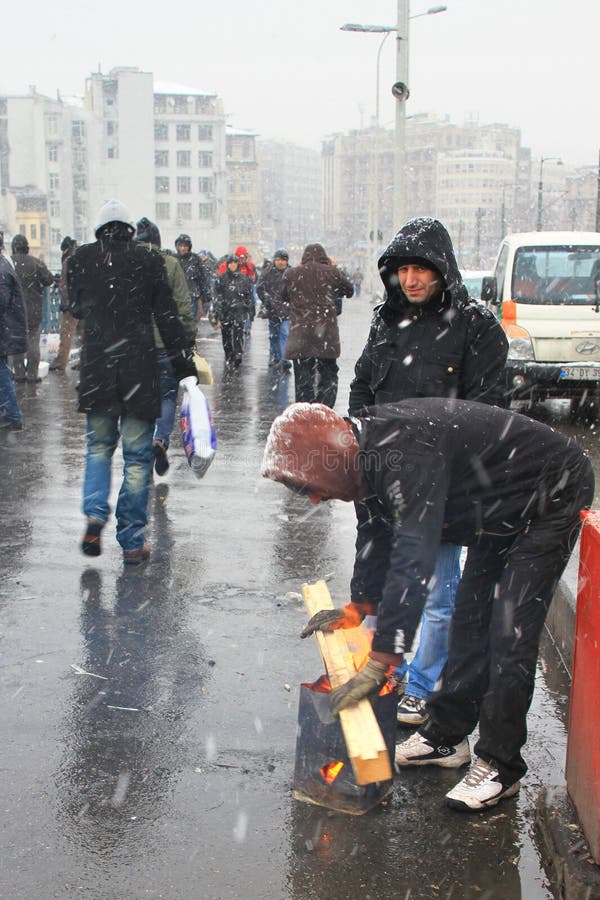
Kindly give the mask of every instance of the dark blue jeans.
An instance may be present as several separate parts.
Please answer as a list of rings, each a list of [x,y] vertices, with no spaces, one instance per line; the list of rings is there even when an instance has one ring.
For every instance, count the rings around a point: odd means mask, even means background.
[[[21,420],[21,413],[17,399],[10,370],[9,370],[6,356],[0,356],[0,418],[4,418],[13,423],[19,423]]]
[[[161,414],[155,424],[154,439],[162,441],[167,449],[170,442],[170,436],[174,427],[179,381],[175,376],[167,350],[161,349],[157,351],[160,374],[161,405]]]
[[[117,521],[117,540],[125,552],[143,547],[147,515],[148,496],[152,462],[152,436],[155,423],[126,416],[120,418],[101,414],[88,414],[87,419],[87,450],[83,494],[83,511],[85,515],[106,522],[110,514],[109,498],[111,483],[112,458],[121,435],[124,464],[123,477],[115,513]]]

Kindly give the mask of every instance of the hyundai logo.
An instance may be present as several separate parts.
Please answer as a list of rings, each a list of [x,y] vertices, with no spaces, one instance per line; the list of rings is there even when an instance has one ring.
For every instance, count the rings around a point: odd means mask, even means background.
[[[592,342],[582,342],[575,347],[577,353],[584,354],[589,354],[594,353],[600,351],[600,344]]]

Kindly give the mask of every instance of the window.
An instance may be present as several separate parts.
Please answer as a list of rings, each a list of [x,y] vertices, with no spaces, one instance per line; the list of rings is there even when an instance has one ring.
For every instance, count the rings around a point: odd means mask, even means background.
[[[77,120],[72,122],[72,138],[75,140],[82,140],[85,136],[85,122]]]
[[[156,218],[159,220],[168,220],[170,217],[170,204],[163,202],[158,202],[155,204]]]
[[[107,148],[107,158],[112,159],[117,159],[118,157],[118,152],[116,147],[111,147]]]
[[[167,167],[169,164],[169,152],[166,150],[156,150],[154,155],[155,167]]]
[[[37,240],[37,228],[36,224],[30,224],[30,237],[33,241]]]
[[[212,177],[203,177],[198,177],[198,189],[199,193],[204,194],[209,194],[213,193],[214,187],[214,182]]]
[[[51,245],[59,245],[61,242],[61,234],[60,229],[52,228],[50,233],[51,235]]]
[[[26,236],[26,225],[22,224],[19,227],[19,233],[25,236]]]
[[[236,187],[236,180],[232,175],[228,180],[228,189],[229,193],[235,193]]]
[[[116,125],[118,124],[112,121],[108,121],[106,124],[106,132],[107,136],[113,136],[116,132]]]
[[[200,203],[198,208],[199,212],[199,219],[211,219],[213,214],[213,203]]]
[[[176,139],[179,141],[189,141],[191,138],[191,126],[186,124],[176,124]]]
[[[154,112],[157,113],[163,113],[163,114],[167,112],[167,97],[163,95],[155,95],[154,100]]]
[[[43,242],[46,240],[46,226],[44,223],[40,223],[40,241]]]
[[[169,126],[167,122],[157,121],[154,125],[154,134],[155,140],[168,140],[169,134]]]
[[[50,217],[55,218],[60,217],[60,202],[57,200],[50,200]]]
[[[58,135],[58,117],[55,115],[46,115],[46,126],[47,134],[52,135]]]
[[[169,193],[170,189],[170,181],[169,177],[161,176],[157,176],[155,179],[155,193]]]
[[[174,107],[174,111],[179,114],[188,114],[188,100],[187,96],[175,96],[172,100]]]
[[[187,176],[185,177],[177,177],[177,192],[181,194],[184,193],[186,194],[191,193],[191,184],[192,178]]]
[[[191,167],[191,151],[177,151],[177,167]]]
[[[177,203],[177,218],[184,220],[190,220],[192,217],[192,203]]]
[[[200,124],[198,127],[198,141],[208,141],[212,140],[213,134],[213,125]]]
[[[51,191],[59,189],[60,184],[60,179],[58,173],[49,173],[49,188]]]
[[[73,176],[73,187],[75,191],[83,191],[87,190],[87,179],[85,175],[77,174]]]
[[[80,149],[73,150],[73,164],[79,167],[86,165],[86,153],[85,149]]]
[[[198,163],[199,167],[204,168],[212,168],[213,162],[213,156],[212,152],[208,151],[198,151]]]
[[[49,144],[47,150],[48,157],[48,161],[54,162],[58,161],[58,145],[54,144]]]

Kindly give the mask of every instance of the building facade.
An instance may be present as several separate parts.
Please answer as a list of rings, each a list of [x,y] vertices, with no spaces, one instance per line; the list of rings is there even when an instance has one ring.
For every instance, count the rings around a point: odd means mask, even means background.
[[[227,201],[229,224],[229,240],[223,246],[222,252],[232,252],[239,244],[247,247],[252,258],[256,259],[259,253],[258,188],[258,166],[256,154],[256,133],[249,131],[241,131],[230,129],[226,135],[226,155]]]

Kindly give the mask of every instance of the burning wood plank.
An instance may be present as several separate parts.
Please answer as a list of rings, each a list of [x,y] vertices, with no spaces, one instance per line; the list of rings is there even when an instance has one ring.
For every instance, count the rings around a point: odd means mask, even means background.
[[[349,758],[351,762],[357,785],[363,785],[392,779],[392,771],[390,757],[382,734],[369,700],[363,700],[341,711],[339,716]],[[315,632],[319,648],[332,688],[342,685],[355,675],[357,670],[343,630],[339,630],[329,633]],[[321,609],[334,609],[326,581],[320,580],[313,584],[302,584],[302,592],[306,608],[311,617]]]

